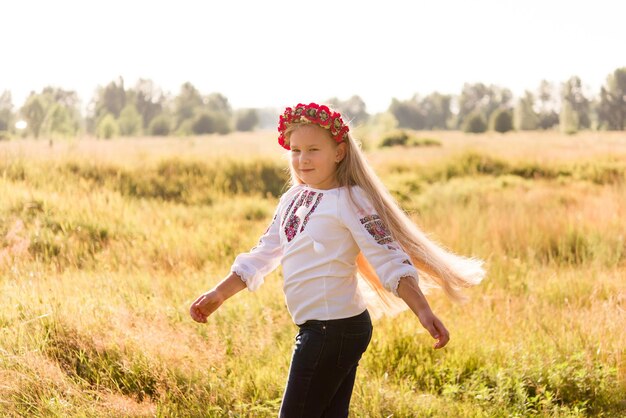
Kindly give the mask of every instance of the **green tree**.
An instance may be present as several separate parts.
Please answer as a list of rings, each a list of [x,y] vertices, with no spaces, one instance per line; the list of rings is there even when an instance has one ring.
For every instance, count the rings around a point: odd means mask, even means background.
[[[47,110],[43,98],[38,95],[34,92],[31,93],[20,110],[20,113],[27,123],[27,129],[35,138],[39,137],[46,114]]]
[[[227,118],[224,114],[212,111],[204,110],[195,117],[192,126],[193,133],[197,135],[217,133],[226,134],[230,132],[229,120]]]
[[[110,139],[119,136],[119,127],[116,120],[112,114],[107,114],[101,117],[96,128],[96,137],[104,139]]]
[[[98,87],[95,100],[95,119],[98,120],[107,114],[111,114],[114,118],[118,118],[122,110],[126,105],[126,91],[124,87],[124,81],[122,77],[120,77],[116,80],[111,82],[104,87]]]
[[[47,104],[46,115],[42,129],[42,134],[53,136],[59,135],[64,137],[73,136],[76,134],[80,127],[82,117],[79,110],[80,100],[76,92],[53,87],[47,87],[43,89],[41,94],[44,98],[44,102]]]
[[[372,115],[368,121],[368,125],[372,128],[372,130],[378,133],[378,134],[388,132],[398,128],[398,122],[394,115],[387,111],[388,112],[383,112]]]
[[[576,119],[578,123],[576,130],[581,129],[589,129],[591,124],[590,113],[590,103],[589,99],[585,97],[581,81],[579,77],[573,76],[562,85],[561,97],[563,103],[568,102],[571,107],[572,111],[576,113]],[[571,119],[564,124],[569,126],[569,125],[575,119]]]
[[[424,98],[414,95],[410,100],[404,101],[400,101],[394,98],[388,110],[397,119],[399,128],[422,129],[430,130],[435,129],[448,129],[452,116],[451,105],[452,97],[448,95],[444,95],[437,92],[434,92]]]
[[[397,120],[399,128],[418,129],[422,129],[425,125],[425,117],[420,111],[418,103],[414,100],[401,101],[395,98],[393,98],[388,110]]]
[[[186,82],[181,87],[179,94],[174,99],[174,106],[175,126],[177,130],[182,126],[185,121],[189,121],[193,119],[197,112],[201,110],[204,104],[203,98],[198,90],[190,83]]]
[[[537,90],[537,103],[538,127],[541,129],[549,129],[559,125],[558,100],[558,93],[557,88],[554,84],[549,82],[546,80],[542,80]]]
[[[562,105],[562,107],[559,119],[560,119],[560,130],[561,132],[569,135],[574,134],[577,132],[580,125],[578,118],[578,114],[570,102],[571,101],[565,100]]]
[[[141,116],[142,120],[142,128],[147,128],[154,117],[155,117],[161,113],[167,100],[163,92],[159,87],[155,85],[153,81],[146,79],[139,79],[135,86],[131,91],[127,92],[127,96],[131,96],[137,111]]]
[[[206,104],[205,108],[209,111],[224,115],[228,119],[231,117],[233,112],[228,100],[226,97],[219,93],[210,93],[204,101]]]
[[[617,69],[607,77],[606,85],[601,87],[600,100],[597,111],[600,128],[612,130],[624,130],[626,127],[626,67],[622,67]]]
[[[139,113],[136,108],[134,104],[128,104],[122,110],[118,119],[119,131],[122,136],[136,136],[141,134],[143,125],[143,121],[142,117]]]
[[[235,114],[235,129],[238,131],[252,131],[257,126],[259,122],[259,118],[256,109],[239,109]]]
[[[172,126],[170,118],[165,114],[160,114],[153,119],[150,124],[148,128],[149,133],[154,136],[166,136],[170,134],[171,130],[171,126]]]
[[[14,117],[13,110],[12,96],[10,91],[6,90],[0,95],[0,132],[9,132],[13,130]]]
[[[526,91],[524,96],[519,99],[514,109],[513,122],[514,128],[519,131],[526,130],[536,130],[539,125],[539,117],[533,108],[534,104],[534,98],[531,92]]]
[[[194,134],[192,127],[194,123],[194,119],[187,119],[183,121],[183,123],[174,130],[175,135],[180,136],[190,136]]]
[[[222,113],[218,113],[214,116],[215,118],[216,128],[215,132],[220,134],[223,135],[230,133],[232,131],[230,119],[228,116]]]
[[[459,110],[457,120],[457,126],[466,126],[465,119],[471,115],[475,118],[474,114],[477,110],[482,114],[484,118],[489,118],[493,111],[499,108],[503,108],[510,109],[513,96],[510,90],[508,89],[492,85],[488,86],[482,83],[478,83],[472,84],[466,83],[458,100]]]
[[[75,135],[78,127],[69,110],[64,106],[55,102],[48,107],[44,120],[41,127],[41,132],[50,137],[60,136],[63,137],[69,137]]]
[[[111,114],[115,119],[119,118],[121,112],[128,102],[127,97],[127,93],[124,86],[124,81],[122,77],[118,77],[117,79],[112,81],[105,86],[98,86],[88,106],[86,119],[85,119],[87,131],[97,135],[97,128],[101,121],[107,114]]]
[[[480,110],[477,109],[465,117],[465,121],[463,127],[463,131],[469,133],[481,133],[487,131],[487,123],[485,117]]]
[[[444,130],[449,128],[449,124],[452,117],[451,105],[452,97],[453,96],[441,94],[437,92],[434,92],[422,99],[419,105],[421,112],[424,116],[425,129],[433,130],[434,129],[439,129]]]
[[[205,111],[195,116],[192,126],[192,132],[197,135],[210,134],[216,132],[216,123],[214,113]]]
[[[331,107],[341,113],[345,122],[350,122],[353,126],[362,124],[368,121],[369,115],[366,109],[366,104],[359,95],[354,95],[346,100],[342,101],[335,97],[332,98],[326,101]]]
[[[504,133],[513,130],[513,116],[510,110],[506,109],[498,109],[493,111],[490,117],[490,128],[495,131],[500,133]]]

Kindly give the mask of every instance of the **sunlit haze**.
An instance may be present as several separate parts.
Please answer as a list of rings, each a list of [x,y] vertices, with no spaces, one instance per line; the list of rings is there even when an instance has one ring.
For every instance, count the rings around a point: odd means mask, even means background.
[[[542,79],[559,83],[576,74],[594,95],[611,72],[626,64],[624,51],[626,3],[606,0],[582,1],[396,1],[377,2],[320,0],[315,2],[261,1],[85,1],[3,1],[0,34],[4,43],[0,68],[0,91],[11,90],[15,107],[20,107],[29,92],[49,85],[77,91],[84,105],[92,99],[95,89],[121,76],[129,88],[140,78],[150,79],[168,93],[177,94],[182,83],[189,81],[203,93],[219,92],[226,96],[233,107],[280,107],[301,101],[324,100],[334,96],[343,100],[358,93],[371,113],[387,109],[391,98],[408,99],[416,93],[424,95],[434,91],[459,94],[464,82],[482,82],[510,88],[517,97],[526,89],[535,90]]]

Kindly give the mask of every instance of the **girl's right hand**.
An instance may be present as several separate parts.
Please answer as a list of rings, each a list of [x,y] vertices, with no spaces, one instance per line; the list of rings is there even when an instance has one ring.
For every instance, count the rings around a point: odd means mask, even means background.
[[[224,300],[216,290],[211,290],[198,297],[192,304],[190,308],[190,314],[193,320],[200,323],[206,323],[208,317],[220,307]]]

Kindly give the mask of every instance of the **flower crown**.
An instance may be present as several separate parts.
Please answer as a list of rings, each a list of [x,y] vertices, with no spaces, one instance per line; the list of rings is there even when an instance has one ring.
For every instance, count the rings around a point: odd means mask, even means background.
[[[325,105],[319,105],[315,103],[310,103],[310,105],[298,104],[295,108],[287,107],[279,119],[278,131],[280,134],[278,140],[279,144],[285,149],[290,150],[290,146],[286,141],[285,133],[287,126],[293,123],[299,123],[304,124],[313,123],[329,130],[332,137],[338,144],[348,139],[349,128],[343,121],[340,113],[332,111]]]

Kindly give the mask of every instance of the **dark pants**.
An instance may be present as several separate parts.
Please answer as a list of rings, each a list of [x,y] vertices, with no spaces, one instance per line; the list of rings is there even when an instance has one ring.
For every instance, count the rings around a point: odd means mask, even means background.
[[[353,317],[334,320],[310,320],[299,326],[300,330],[296,336],[287,385],[285,390],[279,416],[287,418],[310,417],[347,417],[358,364],[372,337],[372,323],[369,313],[366,309],[363,313]]]

